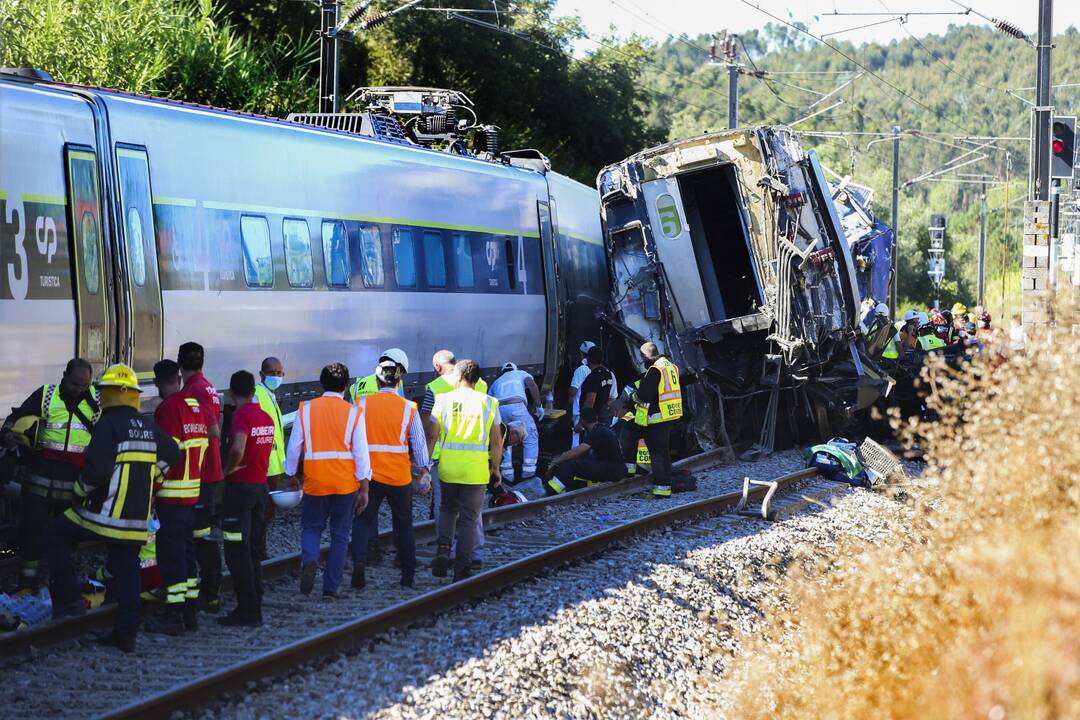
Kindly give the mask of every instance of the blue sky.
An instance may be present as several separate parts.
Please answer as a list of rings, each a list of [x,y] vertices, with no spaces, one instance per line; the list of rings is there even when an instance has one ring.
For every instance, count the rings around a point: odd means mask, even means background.
[[[739,31],[760,27],[770,20],[767,16],[737,0],[558,0],[557,14],[581,16],[590,34],[605,35],[613,25],[618,36],[634,32],[658,39],[670,34],[686,33],[692,36],[702,32]],[[911,16],[905,26],[886,16],[831,16],[835,12],[889,12],[899,14],[918,11],[964,11],[950,0],[750,0],[775,15],[808,23],[815,34],[840,32],[829,37],[855,42],[882,41],[905,37],[908,30],[918,36],[943,32],[950,23],[988,23],[975,15]],[[1038,0],[960,0],[983,14],[1013,23],[1033,37],[1037,31]],[[1071,25],[1080,28],[1080,0],[1057,0],[1054,21],[1055,33]],[[842,31],[879,21],[889,21],[856,31]],[[589,50],[591,45],[584,43],[580,49]]]

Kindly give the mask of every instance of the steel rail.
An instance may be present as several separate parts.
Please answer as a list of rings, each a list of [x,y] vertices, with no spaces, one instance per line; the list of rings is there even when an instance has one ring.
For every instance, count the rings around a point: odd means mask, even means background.
[[[305,663],[340,652],[354,649],[365,640],[394,628],[403,627],[498,591],[570,562],[593,556],[622,541],[674,524],[732,509],[743,499],[743,491],[737,491],[666,509],[554,547],[413,598],[222,669],[196,680],[139,700],[101,716],[105,720],[121,720],[151,717],[169,717],[175,712],[192,710],[210,703],[222,694],[245,689],[248,682],[288,672]],[[775,480],[778,490],[817,474],[812,468],[785,475]],[[761,487],[749,490],[750,497],[762,496],[765,489]]]
[[[578,504],[631,494],[646,488],[652,479],[648,474],[613,483],[603,483],[571,492],[507,506],[485,509],[482,514],[485,530],[494,529],[539,516],[548,508],[569,504]],[[40,647],[65,641],[86,633],[111,627],[116,611],[115,603],[88,611],[85,615],[48,622],[31,628],[0,634],[0,659],[11,657],[34,647]],[[263,581],[282,577],[300,568],[301,561],[299,551],[262,561]],[[677,470],[697,468],[722,459],[724,449],[715,449],[675,462],[672,468]],[[435,539],[435,522],[430,520],[414,524],[416,542]],[[392,529],[379,533],[379,545],[386,546],[392,545]],[[223,591],[231,590],[231,576],[226,572],[223,576]],[[321,547],[323,559],[329,550],[329,545]],[[144,612],[150,609],[144,605]]]

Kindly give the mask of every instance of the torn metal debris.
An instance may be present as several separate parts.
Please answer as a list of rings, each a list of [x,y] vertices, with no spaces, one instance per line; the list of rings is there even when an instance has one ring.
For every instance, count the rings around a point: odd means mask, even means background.
[[[780,435],[786,444],[807,435],[827,436],[874,402],[887,383],[863,351],[859,331],[860,285],[858,268],[829,186],[814,152],[805,152],[791,129],[777,126],[710,133],[649,149],[602,170],[597,178],[613,294],[605,321],[624,336],[637,363],[636,345],[647,339],[656,342],[683,372],[685,424],[700,446],[757,441],[751,451],[769,453]]]

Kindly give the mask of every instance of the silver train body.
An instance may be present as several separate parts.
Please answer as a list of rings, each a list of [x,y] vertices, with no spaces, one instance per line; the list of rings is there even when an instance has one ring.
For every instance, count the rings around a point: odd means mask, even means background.
[[[354,376],[370,374],[383,347],[401,346],[412,360],[406,386],[414,397],[431,377],[430,356],[443,346],[478,361],[487,372],[513,360],[551,387],[570,372],[567,349],[596,333],[596,306],[606,302],[609,292],[595,191],[566,177],[278,120],[109,91],[0,76],[0,406],[11,408],[41,383],[57,381],[68,358],[81,355],[99,370],[116,361],[130,363],[148,385],[153,364],[191,339],[206,347],[206,375],[221,389],[236,369],[256,371],[262,358],[273,354],[285,361],[285,408],[316,391],[319,369],[330,361],[344,361]]]

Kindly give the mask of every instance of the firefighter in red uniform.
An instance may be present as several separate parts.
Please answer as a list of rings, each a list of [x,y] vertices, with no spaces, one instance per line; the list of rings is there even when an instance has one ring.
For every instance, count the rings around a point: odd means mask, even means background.
[[[166,359],[154,365],[155,382],[162,400],[154,414],[156,424],[176,442],[181,452],[182,461],[168,471],[156,488],[155,496],[157,516],[160,524],[156,537],[156,557],[166,591],[165,612],[144,622],[144,627],[149,632],[180,635],[197,629],[197,620],[199,585],[194,536],[194,508],[200,494],[202,464],[209,445],[207,422],[207,414],[196,399],[181,391],[182,381],[180,367],[176,362]]]
[[[197,400],[206,415],[209,442],[203,461],[199,499],[195,506],[195,521],[194,532],[196,555],[200,577],[199,598],[200,608],[207,612],[216,613],[220,611],[220,590],[222,571],[222,558],[219,536],[221,523],[224,488],[220,446],[220,426],[221,404],[217,391],[203,374],[204,350],[197,342],[186,342],[179,347],[178,360],[184,381],[183,391]]]

